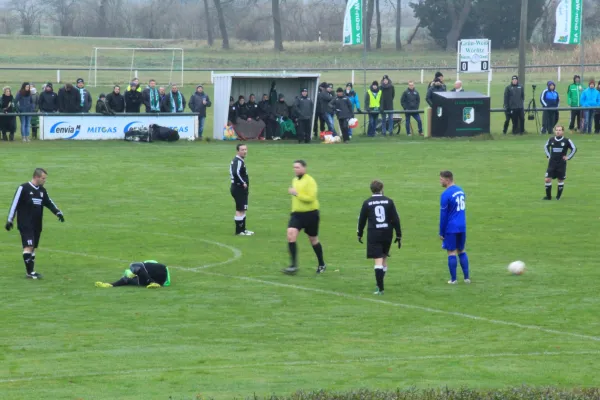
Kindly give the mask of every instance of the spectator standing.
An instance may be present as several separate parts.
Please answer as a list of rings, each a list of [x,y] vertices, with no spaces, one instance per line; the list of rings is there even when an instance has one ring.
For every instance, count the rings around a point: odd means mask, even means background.
[[[53,85],[49,81],[44,87],[42,91],[39,95],[38,106],[40,112],[45,113],[54,113],[58,111],[58,96],[53,90]]]
[[[588,88],[582,92],[580,101],[581,107],[593,107],[600,106],[600,92],[597,91],[595,82],[592,78],[589,82]],[[592,133],[592,126],[594,115],[595,110],[591,109],[587,110],[584,110],[584,128],[582,133]]]
[[[596,109],[598,110],[595,110],[595,118],[594,116],[595,123],[595,127],[594,131],[596,134],[600,133],[600,109]],[[599,106],[600,106],[600,85],[596,85],[596,88],[598,92],[598,100],[596,105]]]
[[[64,113],[76,113],[80,112],[80,99],[79,92],[74,87],[71,83],[67,83],[63,88],[59,89],[58,96],[59,112]]]
[[[101,93],[96,103],[96,113],[104,115],[111,115],[111,113],[107,106],[106,101],[106,96],[102,93]]]
[[[567,93],[567,101],[569,107],[581,107],[580,99],[584,89],[581,83],[581,79],[579,75],[575,75],[573,79],[573,83],[569,85]],[[583,112],[579,110],[571,110],[570,117],[569,130],[573,131],[574,129],[576,132],[581,124],[581,117]]]
[[[186,101],[184,96],[178,89],[178,85],[171,85],[171,91],[167,94],[163,100],[163,106],[166,112],[173,113],[180,113],[184,112],[186,105]]]
[[[504,94],[504,103],[505,117],[506,117],[503,129],[503,133],[506,134],[508,129],[509,121],[512,121],[512,134],[524,134],[524,125],[525,121],[524,114],[524,98],[525,94],[522,86],[519,82],[518,76],[514,75],[511,80],[511,84],[506,87]]]
[[[165,101],[164,101],[166,97],[166,90],[165,88],[161,86],[158,90],[159,90],[160,100],[160,112],[168,112],[166,106]]]
[[[279,126],[276,120],[274,112],[274,106],[272,106],[269,96],[267,94],[263,94],[262,100],[259,103],[259,117],[265,122],[266,128],[265,127],[266,132],[265,132],[267,140],[272,139],[279,136]]]
[[[395,89],[393,84],[388,75],[384,75],[381,82],[380,89],[382,93],[381,102],[381,109],[382,121],[381,128],[383,137],[389,132],[391,136],[393,133],[393,113],[389,113],[385,111],[392,111],[394,107]]]
[[[438,81],[441,82],[441,87],[442,85],[443,89],[442,91],[447,91],[446,84],[445,86],[444,79],[444,75],[439,71],[437,72],[436,72],[434,76],[434,80],[429,83],[428,88],[428,89],[433,86],[436,82],[436,80],[440,80]]]
[[[420,95],[415,87],[414,81],[408,81],[408,87],[402,94],[400,102],[403,109],[409,111],[419,110],[420,106]],[[405,113],[405,124],[407,135],[411,137],[411,127],[410,120],[412,116],[417,122],[419,135],[423,137],[423,131],[421,118],[418,113]]]
[[[349,99],[353,106],[352,111],[356,110],[356,111],[360,113],[361,112],[360,105],[360,101],[358,96],[354,90],[353,88],[353,84],[349,82],[346,86],[345,95]],[[352,128],[348,128],[348,134],[351,139],[352,136]]]
[[[107,95],[105,101],[106,99],[106,105],[108,110],[110,114],[123,113],[125,112],[125,107],[126,105],[124,96],[120,94],[120,86],[114,85],[113,92]]]
[[[330,108],[330,103],[333,98],[333,92],[332,94],[333,84],[326,84],[325,89],[319,93],[317,100],[319,112],[321,117],[325,122],[327,126],[328,131],[332,132],[333,136],[337,135],[334,124],[333,115]]]
[[[134,77],[130,84],[127,88],[126,90],[128,91],[132,90],[132,88],[135,84],[136,90],[136,91],[141,92],[142,92],[138,77]]]
[[[348,123],[349,119],[354,118],[353,105],[349,98],[345,94],[343,89],[340,86],[336,91],[337,96],[331,103],[331,107],[334,111],[337,116],[344,143],[348,143],[350,139],[349,134],[349,125]]]
[[[458,80],[454,83],[454,86],[451,92],[464,92],[463,86],[462,85],[462,81]]]
[[[145,106],[146,113],[155,112],[160,112],[162,99],[159,90],[156,86],[156,81],[153,79],[151,79],[146,89],[143,90],[142,95],[143,102]]]
[[[196,92],[190,97],[189,102],[189,107],[191,111],[198,114],[198,138],[202,140],[204,127],[206,116],[206,109],[212,105],[211,101],[208,95],[204,93],[203,86],[199,84],[196,88]]]
[[[37,140],[40,123],[39,122],[39,115],[33,115],[31,119],[31,135],[32,139]],[[34,112],[38,113],[39,96],[37,92],[37,89],[33,83],[31,83],[31,89],[30,89],[33,102],[34,106]]]
[[[85,87],[84,79],[80,78],[76,81],[79,94],[80,100],[80,108],[79,112],[83,113],[87,113],[90,111],[92,104],[92,98],[89,92]]]
[[[35,112],[35,103],[33,97],[31,93],[30,85],[28,82],[24,82],[21,87],[21,90],[17,94],[15,98],[15,104],[18,113],[31,113]],[[31,122],[32,116],[30,115],[20,115],[19,117],[21,125],[21,137],[24,142],[30,142],[30,136]]]
[[[293,114],[297,120],[298,128],[297,137],[299,143],[310,143],[311,137],[311,121],[314,108],[314,104],[312,100],[308,95],[308,89],[304,87],[301,91],[301,96],[296,97],[293,108],[294,110]]]
[[[368,89],[364,99],[365,109],[369,114],[369,122],[367,134],[370,137],[374,137],[376,133],[377,123],[381,109],[381,100],[382,94],[379,88],[379,85],[377,81],[373,81],[371,87]]]
[[[139,113],[143,102],[143,98],[142,93],[139,89],[139,85],[134,82],[132,82],[129,87],[129,90],[125,94],[125,113]]]
[[[0,130],[2,134],[2,141],[14,140],[14,136],[16,129],[16,116],[0,116]],[[11,113],[15,112],[14,98],[12,95],[11,88],[7,86],[3,88],[3,92],[1,104],[3,114]]]
[[[322,92],[326,92],[327,87],[327,83],[324,82],[319,85],[317,97],[316,102],[317,100],[316,115],[315,120],[313,126],[313,133],[315,137],[318,137],[320,132],[324,131],[326,122],[324,116],[321,112],[322,104],[325,99],[325,97],[321,95]]]
[[[446,87],[440,79],[441,78],[435,78],[434,82],[433,83],[428,89],[426,97],[426,101],[430,107],[433,107],[433,93],[440,92],[444,92],[446,91]]]
[[[558,93],[555,89],[555,83],[552,81],[548,81],[546,89],[541,93],[540,100],[544,109],[551,108],[555,108],[559,107],[560,103],[560,98]],[[541,134],[552,134],[555,126],[558,122],[558,111],[554,110],[543,110],[543,118]]]

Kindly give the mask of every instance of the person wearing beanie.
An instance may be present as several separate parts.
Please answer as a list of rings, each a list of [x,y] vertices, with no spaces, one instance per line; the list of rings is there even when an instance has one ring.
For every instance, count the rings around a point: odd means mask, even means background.
[[[346,86],[345,92],[345,96],[349,99],[352,104],[353,108],[353,113],[355,109],[358,113],[359,113],[363,112],[361,110],[360,101],[358,96],[353,88],[353,84],[349,82]],[[350,139],[352,136],[352,128],[349,128],[348,132]]]
[[[311,121],[313,114],[314,104],[312,100],[308,95],[308,88],[302,88],[300,97],[296,97],[293,107],[293,114],[297,121],[297,127],[298,125],[297,133],[298,143],[310,143],[311,139]]]
[[[433,93],[438,92],[445,92],[446,90],[446,86],[445,86],[440,78],[435,78],[434,82],[432,84],[428,89],[426,97],[426,101],[430,107],[433,107]]]
[[[334,96],[332,92],[332,84],[324,83],[323,90],[318,93],[317,98],[317,111],[319,114],[320,119],[324,121],[327,126],[327,130],[331,132],[334,136],[337,135],[334,124],[333,115],[329,105]]]
[[[198,128],[198,138],[202,140],[203,134],[204,126],[206,118],[206,108],[213,106],[209,97],[204,91],[202,85],[198,85],[196,88],[196,92],[190,97],[188,105],[191,111],[198,114],[198,119],[199,123]]]
[[[58,98],[57,94],[53,90],[53,85],[49,81],[44,87],[42,91],[39,95],[38,106],[40,112],[45,113],[54,113],[58,111]]]
[[[540,97],[540,101],[544,109],[545,108],[555,108],[559,107],[560,103],[560,98],[558,93],[555,89],[555,84],[552,80],[547,82],[547,87],[542,93]],[[559,115],[558,111],[554,110],[543,110],[543,121],[542,125],[541,134],[552,134],[554,127],[558,122]]]
[[[17,125],[15,116],[0,116],[0,129],[2,136],[2,141],[13,141]],[[3,88],[3,92],[1,102],[1,113],[0,115],[10,113],[15,113],[15,109],[14,98],[10,87],[7,86]]]
[[[135,85],[137,89],[136,90],[141,93],[142,92],[141,87],[139,81],[140,80],[136,77],[134,77],[134,78],[130,84],[127,88],[127,91],[131,91],[131,90],[134,84]]]
[[[522,86],[519,82],[518,76],[514,76],[512,76],[511,82],[506,88],[504,94],[504,101],[505,119],[503,131],[503,134],[506,134],[508,129],[509,123],[512,119],[512,134],[524,134],[524,125],[525,121],[524,114],[524,98],[525,94]]]
[[[400,100],[401,106],[404,110],[411,111],[419,110],[420,106],[420,95],[415,87],[414,81],[408,81],[408,87],[402,95]],[[405,124],[407,136],[411,136],[411,126],[410,121],[413,117],[417,122],[418,130],[418,134],[423,137],[423,130],[421,116],[417,113],[405,113]]]
[[[395,89],[393,84],[388,75],[384,75],[381,82],[380,87],[382,94],[381,100],[382,134],[384,137],[388,132],[391,136],[393,133],[393,113],[386,112],[394,109]]]
[[[125,113],[125,100],[124,96],[120,92],[120,86],[114,85],[113,92],[107,95],[105,100],[108,111],[112,114],[119,113]]]
[[[434,85],[437,79],[439,82],[441,82],[441,86],[443,87],[443,91],[447,91],[446,84],[445,86],[444,79],[444,75],[439,71],[437,72],[436,72],[434,76],[434,80],[429,83],[428,88],[428,89]]]
[[[570,107],[581,107],[580,99],[584,89],[583,85],[581,83],[581,79],[579,75],[575,75],[573,79],[573,83],[569,85],[567,92],[567,102]],[[579,110],[571,110],[570,117],[569,130],[573,131],[574,129],[576,132],[581,125],[583,112]]]
[[[142,93],[139,89],[139,84],[132,82],[129,86],[129,90],[127,90],[124,97],[125,99],[125,113],[139,113],[143,102],[143,97]]]
[[[156,82],[154,79],[150,79],[148,85],[142,92],[142,97],[145,108],[147,113],[156,113],[161,111],[162,96],[159,90],[156,86]]]
[[[348,143],[350,139],[349,132],[349,119],[354,118],[353,105],[350,100],[346,95],[343,88],[339,87],[336,91],[336,98],[332,100],[330,107],[334,110],[334,112],[337,116],[344,143]]]
[[[369,114],[369,122],[367,134],[370,137],[374,137],[376,133],[377,124],[381,110],[381,100],[382,94],[379,88],[379,84],[377,81],[373,81],[364,98],[365,109]]]
[[[34,112],[36,106],[32,97],[31,92],[31,87],[29,82],[24,82],[22,85],[20,90],[15,97],[14,102],[18,113],[30,113]],[[29,115],[19,115],[21,126],[21,137],[24,142],[29,142],[30,140],[31,116]]]
[[[84,79],[80,78],[76,80],[76,84],[79,96],[79,112],[83,113],[87,113],[90,111],[92,104],[92,98],[90,93],[85,87]]]
[[[106,101],[106,97],[104,93],[101,93],[96,103],[96,110],[95,108],[96,113],[104,115],[111,115],[111,113],[107,106]]]
[[[580,103],[581,107],[593,107],[600,106],[600,92],[596,88],[596,84],[593,79],[589,81],[588,88],[585,90],[583,92],[580,99]],[[584,110],[584,121],[582,133],[592,133],[592,125],[594,117],[594,110],[590,109],[591,110]]]

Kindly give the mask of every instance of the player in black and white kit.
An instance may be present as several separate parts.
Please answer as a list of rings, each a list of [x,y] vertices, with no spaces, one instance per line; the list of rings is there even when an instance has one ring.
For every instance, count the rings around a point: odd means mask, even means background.
[[[384,291],[384,278],[387,271],[387,260],[392,242],[393,238],[393,231],[397,232],[395,241],[400,249],[401,245],[402,234],[401,230],[400,219],[393,200],[383,195],[383,183],[378,180],[374,180],[370,185],[370,189],[373,194],[370,198],[364,201],[359,216],[357,234],[359,243],[363,243],[362,239],[365,226],[368,221],[367,236],[367,259],[374,259],[375,264],[374,267],[377,286],[377,290],[374,294],[379,295],[383,295]]]
[[[29,279],[40,279],[42,276],[34,270],[35,258],[35,249],[38,247],[42,230],[43,212],[43,208],[47,207],[52,213],[56,215],[61,222],[65,221],[63,214],[54,203],[43,186],[46,183],[47,173],[44,169],[36,168],[33,174],[32,180],[19,186],[17,190],[10,208],[5,228],[9,232],[13,227],[13,222],[15,217],[17,217],[17,225],[21,235],[23,250],[23,258],[26,269],[26,277]]]
[[[230,167],[230,173],[231,185],[230,192],[235,201],[236,211],[234,219],[235,223],[235,233],[239,236],[249,236],[255,233],[246,229],[246,212],[248,207],[249,181],[245,162],[245,158],[247,154],[247,146],[243,144],[238,144],[236,147],[237,153],[231,162]]]
[[[558,124],[555,128],[555,136],[549,139],[544,146],[545,153],[549,161],[547,170],[545,176],[545,187],[546,195],[542,200],[552,200],[552,179],[558,179],[558,187],[556,199],[558,200],[561,198],[564,188],[564,182],[566,178],[567,161],[573,158],[577,150],[573,141],[564,137],[564,127]]]

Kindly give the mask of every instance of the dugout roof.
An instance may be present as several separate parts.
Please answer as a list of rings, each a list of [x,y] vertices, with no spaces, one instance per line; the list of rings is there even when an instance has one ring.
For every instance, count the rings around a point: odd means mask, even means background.
[[[308,88],[308,95],[313,101],[315,106],[311,123],[311,128],[314,121],[320,74],[310,73],[222,73],[224,74],[213,74],[214,92],[213,110],[214,116],[213,137],[219,140],[223,138],[223,131],[227,122],[230,96],[234,97],[236,102],[239,95],[243,95],[247,101],[250,94],[255,94],[257,103],[261,101],[263,94],[269,94],[272,82],[275,82],[278,95],[284,93],[286,103],[290,106],[293,105],[295,97],[300,95],[301,88]]]

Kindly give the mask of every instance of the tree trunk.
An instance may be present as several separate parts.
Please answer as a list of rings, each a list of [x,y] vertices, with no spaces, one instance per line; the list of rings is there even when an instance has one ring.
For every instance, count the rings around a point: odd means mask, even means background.
[[[464,4],[459,12],[456,11],[455,5],[452,0],[448,2],[448,16],[452,21],[452,26],[450,30],[446,36],[446,51],[452,51],[456,50],[457,43],[461,32],[463,27],[467,20],[472,7],[472,0],[465,0]]]
[[[375,0],[376,16],[377,40],[376,38],[376,49],[381,49],[382,32],[381,21],[380,4],[380,0]]]
[[[218,15],[219,24],[220,32],[221,30],[222,42],[222,48],[225,49],[230,49],[229,42],[225,20],[220,0],[214,0],[215,7]]]
[[[210,17],[209,7],[208,2],[208,0],[204,0],[205,18],[206,19],[207,35],[208,44],[211,48],[213,46],[214,42],[212,27],[212,21]]]
[[[407,41],[407,44],[410,45],[414,39],[417,33],[419,28],[420,28],[420,21],[415,28],[415,29]]]
[[[373,16],[374,10],[374,0],[368,0],[367,13],[366,23],[364,35],[365,39],[366,49],[367,51],[371,51],[371,42],[370,31],[372,23]]]
[[[272,12],[274,32],[274,47],[275,51],[284,51],[282,35],[281,24],[281,19],[279,5],[279,0],[272,0]]]
[[[396,50],[398,51],[402,50],[401,39],[401,0],[397,0],[396,13],[396,21],[395,38]]]

